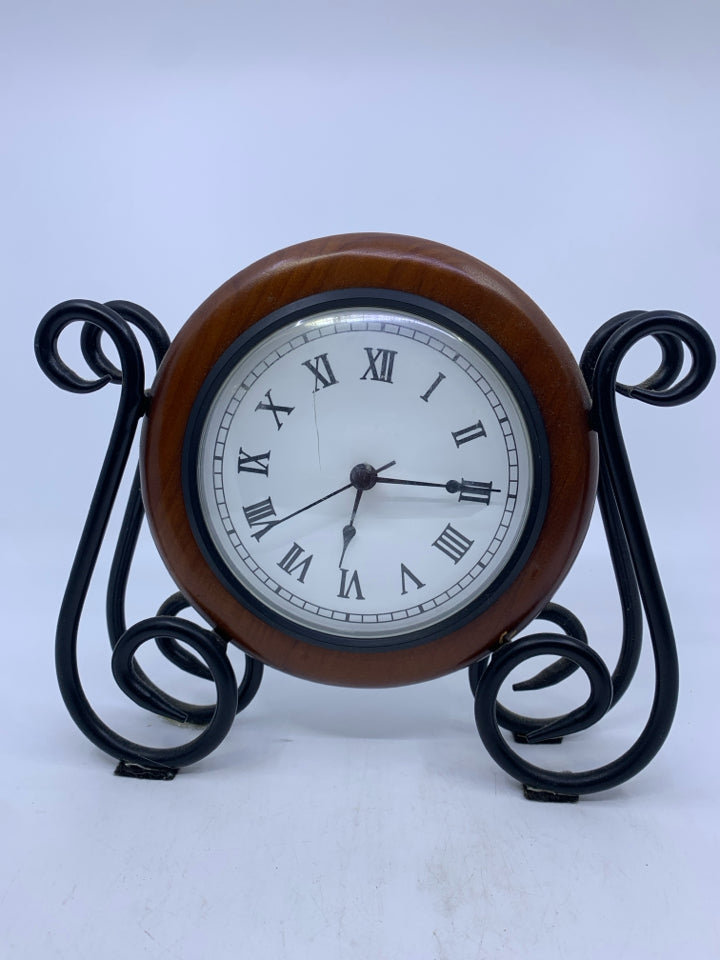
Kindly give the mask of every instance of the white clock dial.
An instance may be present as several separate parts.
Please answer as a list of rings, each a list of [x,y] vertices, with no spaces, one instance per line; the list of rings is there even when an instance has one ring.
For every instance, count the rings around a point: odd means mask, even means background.
[[[277,326],[252,344],[229,352],[205,393],[192,488],[206,549],[227,583],[265,617],[290,633],[295,629],[321,642],[363,646],[414,641],[482,606],[508,575],[532,520],[534,480],[533,447],[524,401],[497,354],[477,337],[425,316],[381,306],[328,307]]]

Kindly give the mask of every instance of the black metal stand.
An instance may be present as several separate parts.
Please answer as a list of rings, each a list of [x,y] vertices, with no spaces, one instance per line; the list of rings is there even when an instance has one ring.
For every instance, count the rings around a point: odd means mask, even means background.
[[[587,644],[586,632],[569,612],[550,604],[540,616],[561,626],[565,634],[537,633],[504,645],[481,668],[470,668],[478,731],[489,753],[505,771],[523,783],[528,798],[565,800],[615,787],[633,777],[651,761],[667,738],[674,716],[678,693],[678,661],[672,625],[620,429],[616,405],[616,393],[656,405],[677,405],[693,399],[708,385],[715,366],[715,352],[707,333],[690,318],[674,312],[626,312],[608,321],[591,339],[581,359],[581,368],[592,397],[593,425],[598,435],[600,450],[598,500],[609,546],[623,614],[623,634],[620,654],[612,676],[603,660]],[[578,773],[550,771],[521,759],[511,748],[500,730],[502,726],[527,743],[543,743],[590,727],[621,699],[631,683],[640,657],[644,614],[653,650],[655,670],[655,692],[649,719],[637,740],[619,759],[598,768]],[[497,702],[502,682],[517,665],[539,655],[558,656],[556,663],[517,689],[535,689],[559,682],[579,667],[590,681],[590,693],[584,705],[564,716],[540,719],[512,714]],[[662,350],[661,365],[650,378],[635,387],[618,383],[618,370],[629,349],[648,335],[656,339]],[[687,348],[690,358],[689,371],[679,380]]]
[[[110,575],[107,597],[108,632],[112,648],[112,673],[121,690],[142,707],[176,721],[205,725],[201,733],[187,744],[170,748],[151,748],[124,739],[107,726],[91,708],[80,681],[77,662],[78,629],[90,583],[140,418],[146,410],[145,373],[141,349],[131,324],[148,339],[157,365],[170,343],[166,333],[157,320],[144,309],[126,302],[112,302],[104,305],[85,301],[68,301],[57,306],[44,317],[36,334],[35,347],[39,364],[50,379],[61,388],[75,392],[92,392],[112,382],[121,386],[117,415],[63,599],[56,634],[56,668],[60,689],[68,710],[81,731],[97,746],[120,761],[117,774],[160,779],[170,779],[178,768],[198,761],[213,751],[228,734],[236,714],[253,699],[262,678],[262,665],[247,656],[245,673],[239,687],[226,652],[227,642],[216,633],[175,615],[188,605],[177,594],[166,601],[157,615],[126,628],[124,608],[128,576],[144,513],[137,470],[134,477]],[[214,681],[217,698],[214,706],[198,706],[178,701],[151,683],[133,658],[140,645],[155,639],[164,655],[183,670]],[[75,322],[81,322],[81,352],[98,379],[85,381],[66,365],[58,354],[58,339],[63,329]],[[121,370],[112,365],[99,344],[103,332],[111,338],[120,356]],[[199,655],[199,659],[179,645],[180,639]]]
[[[681,404],[700,394],[714,371],[715,353],[707,333],[687,316],[667,312],[629,312],[610,320],[591,339],[580,363],[593,400],[593,427],[598,433],[601,458],[598,496],[623,612],[623,635],[620,656],[612,674],[589,644],[581,623],[570,611],[550,602],[538,617],[559,627],[563,633],[542,632],[506,643],[469,669],[478,731],[489,753],[505,771],[522,783],[529,799],[568,801],[618,785],[640,771],[657,753],[671,728],[678,694],[678,664],[671,623],[619,426],[615,400],[617,393],[657,405]],[[57,386],[75,392],[93,392],[112,382],[121,386],[118,411],[61,606],[56,636],[56,670],[63,699],[76,724],[94,744],[119,761],[118,775],[170,780],[179,768],[204,758],[222,742],[238,713],[251,702],[261,682],[263,665],[248,656],[239,686],[226,652],[227,641],[216,632],[177,616],[188,605],[180,593],[169,597],[154,617],[126,627],[125,598],[131,564],[144,515],[137,470],[133,480],[109,578],[107,597],[107,620],[114,678],[125,694],[145,709],[170,719],[205,727],[195,739],[177,748],[150,748],[127,740],[110,729],[91,708],[80,681],[77,663],[78,629],[90,583],[139,422],[146,410],[145,373],[141,349],[133,327],[146,337],[158,365],[170,342],[159,321],[141,307],[122,301],[103,304],[71,300],[54,308],[40,322],[35,343],[37,362]],[[595,724],[627,691],[639,661],[644,613],[654,653],[656,677],[655,694],[648,722],[634,745],[613,763],[581,773],[554,772],[524,761],[513,750],[500,729],[510,731],[519,743],[550,743]],[[542,654],[559,658],[549,667],[514,689],[539,689],[558,683],[580,668],[590,681],[590,693],[584,705],[562,716],[540,719],[514,714],[497,701],[502,682],[520,663]],[[164,656],[181,670],[215,683],[216,704],[200,706],[179,701],[158,687],[141,671],[134,654],[147,640],[154,640]],[[631,387],[616,382],[621,361],[634,344],[651,335],[663,350],[660,368],[644,383]],[[97,379],[82,379],[59,357],[59,334],[71,323],[81,323],[81,351]],[[110,337],[121,359],[117,370],[100,347],[102,333]],[[689,371],[680,378],[686,349],[691,357]]]

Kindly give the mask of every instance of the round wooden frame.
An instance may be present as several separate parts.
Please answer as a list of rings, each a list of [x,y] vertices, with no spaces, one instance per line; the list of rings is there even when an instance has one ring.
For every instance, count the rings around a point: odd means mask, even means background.
[[[383,234],[348,234],[308,242],[280,251],[245,269],[221,286],[190,318],[175,339],[157,375],[143,429],[141,459],[143,497],[154,539],[164,562],[188,601],[226,637],[266,664],[307,679],[350,686],[391,686],[426,680],[468,665],[507,639],[535,617],[560,584],[578,552],[590,518],[597,483],[597,443],[589,423],[589,398],[577,365],[563,340],[538,307],[507,279],[483,263],[452,248],[417,238]],[[390,650],[333,649],[291,637],[254,616],[219,582],[193,537],[183,493],[181,463],[185,435],[197,394],[219,358],[246,329],[277,309],[322,292],[349,288],[378,288],[424,297],[452,309],[485,331],[511,357],[532,392],[544,422],[550,453],[550,487],[545,520],[524,568],[495,603],[468,624],[439,639],[414,646]]]

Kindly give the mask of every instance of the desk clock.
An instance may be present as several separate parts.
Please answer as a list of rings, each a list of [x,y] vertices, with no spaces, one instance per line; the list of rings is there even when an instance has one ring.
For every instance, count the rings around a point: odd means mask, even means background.
[[[94,743],[121,762],[121,773],[165,778],[214,749],[255,694],[265,665],[317,682],[360,687],[407,685],[468,668],[479,735],[495,760],[535,798],[570,799],[622,783],[651,760],[670,731],[677,695],[677,659],[670,620],[618,424],[616,394],[655,404],[678,404],[698,395],[712,376],[715,352],[705,331],[689,317],[666,311],[624,313],[599,328],[578,365],[552,323],[518,287],[481,261],[439,243],[399,235],[349,234],[297,244],[251,265],[226,282],[197,309],[171,343],[155,317],[133,303],[70,301],[53,308],[39,324],[36,353],[46,374],[62,388],[85,393],[114,382],[121,387],[118,414],[60,614],[56,647],[60,688],[74,720]],[[77,629],[90,579],[138,424],[141,428],[140,462],[115,552],[108,594],[108,620],[114,677],[129,697],[154,713],[205,727],[190,744],[164,749],[135,745],[113,732],[93,711],[80,684],[76,659]],[[596,723],[626,692],[639,658],[644,620],[656,655],[656,694],[650,719],[635,745],[614,763],[579,773],[550,772],[519,757],[501,729],[528,743],[553,741]],[[603,516],[625,619],[622,651],[612,672],[590,645],[579,619],[552,599],[581,546],[596,499]],[[519,663],[548,653],[557,659],[522,688],[549,687],[581,668],[591,682],[587,702],[562,717],[530,718],[509,712],[498,700],[501,683]],[[161,558],[179,588],[152,617],[127,627],[123,604],[135,545],[145,513]],[[204,707],[180,702],[159,688],[139,667],[134,653],[151,639],[177,667],[215,682],[217,703]],[[649,336],[661,345],[661,365],[643,384],[619,384],[618,367],[631,346]],[[77,321],[82,351],[96,379],[80,378],[58,355],[60,331]],[[160,369],[148,391],[137,331],[148,340]],[[225,652],[229,643],[244,650],[247,665],[239,686]],[[560,629],[517,636],[537,618]],[[102,335],[110,337],[121,359],[118,369],[103,350]],[[198,611],[206,627],[180,616],[187,606]]]

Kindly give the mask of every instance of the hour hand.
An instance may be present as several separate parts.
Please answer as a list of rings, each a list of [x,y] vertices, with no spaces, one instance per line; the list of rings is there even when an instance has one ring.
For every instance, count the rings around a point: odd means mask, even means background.
[[[341,569],[347,548],[356,533],[354,522],[358,507],[363,493],[363,489],[357,489],[349,523],[345,525],[342,532],[343,538],[343,546],[339,566]]]

